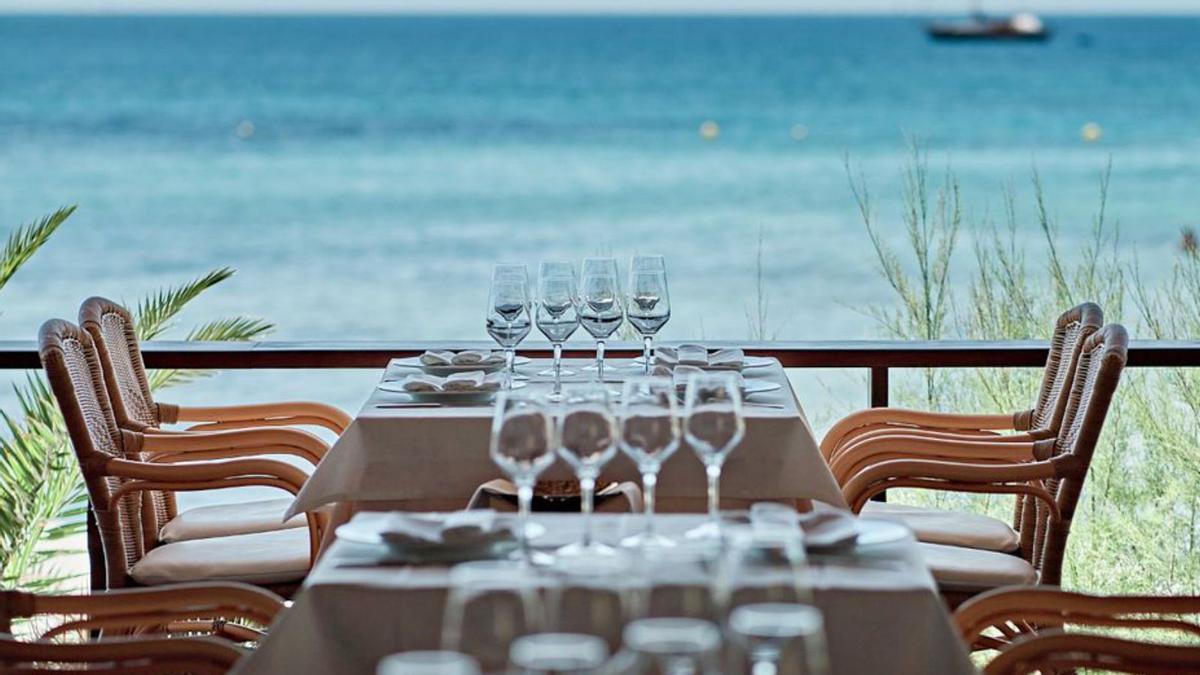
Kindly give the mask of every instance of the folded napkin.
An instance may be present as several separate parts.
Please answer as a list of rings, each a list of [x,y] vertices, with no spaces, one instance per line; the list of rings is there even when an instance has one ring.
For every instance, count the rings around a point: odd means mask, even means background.
[[[500,389],[504,376],[500,373],[486,374],[482,371],[471,371],[467,372],[456,373],[443,377],[427,374],[410,374],[401,381],[401,386],[406,392],[417,393],[452,392],[459,393],[482,392],[494,392]]]
[[[440,518],[396,512],[389,514],[380,525],[379,534],[383,541],[392,546],[418,547],[478,545],[511,537],[513,533],[507,527],[497,524],[496,511],[486,510],[452,512]]]
[[[754,528],[798,527],[803,530],[806,547],[815,549],[834,548],[852,544],[857,539],[858,533],[856,519],[850,512],[821,504],[814,504],[813,510],[804,514],[797,513],[791,506],[770,502],[754,503],[750,511],[750,521]]]
[[[455,353],[451,351],[427,351],[419,357],[421,364],[429,366],[473,366],[477,365],[484,366],[500,364],[504,362],[503,352],[495,352],[484,350],[467,350]]]
[[[692,344],[683,344],[676,348],[664,346],[655,349],[654,364],[658,366],[664,366],[668,368],[680,366],[690,366],[702,368],[713,368],[739,370],[744,366],[745,358],[744,350],[738,349],[723,349],[710,352],[702,345]]]

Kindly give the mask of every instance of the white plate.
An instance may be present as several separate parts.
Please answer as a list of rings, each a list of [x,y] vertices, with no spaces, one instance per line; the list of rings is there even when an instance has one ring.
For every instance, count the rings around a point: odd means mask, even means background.
[[[882,518],[860,518],[855,521],[859,533],[855,544],[860,547],[887,544],[905,540],[911,536],[911,530],[904,525]]]
[[[428,374],[444,377],[449,375],[463,372],[480,371],[487,373],[499,372],[505,367],[503,362],[486,365],[426,365],[421,363],[419,357],[412,357],[404,359],[394,359],[390,365],[397,367],[419,369]],[[520,356],[514,358],[514,366],[521,366],[531,363],[531,358]]]
[[[747,356],[743,362],[741,370],[766,367],[770,366],[774,364],[774,359],[767,357],[763,357]],[[706,370],[722,371],[729,370],[740,370],[731,366],[717,366],[713,367],[707,366],[696,366]],[[644,357],[640,356],[633,359],[633,364],[640,367],[644,367],[645,362]]]
[[[460,402],[464,403],[473,402],[484,402],[492,400],[498,392],[492,391],[412,392],[404,390],[402,381],[392,381],[379,384],[378,389],[385,392],[405,394],[411,397],[416,402],[432,402],[449,403]],[[528,385],[524,382],[516,381],[512,383],[512,389],[519,389]]]

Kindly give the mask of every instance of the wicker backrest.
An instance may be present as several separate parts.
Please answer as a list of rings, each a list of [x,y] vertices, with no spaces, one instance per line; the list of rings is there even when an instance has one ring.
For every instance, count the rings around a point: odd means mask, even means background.
[[[1061,314],[1056,321],[1041,385],[1035,405],[1031,413],[1030,430],[1045,430],[1055,435],[1062,421],[1066,408],[1073,372],[1073,365],[1085,340],[1103,325],[1103,312],[1099,306],[1090,302],[1085,302]]]
[[[105,463],[112,458],[137,458],[137,434],[118,427],[104,382],[99,358],[89,333],[64,320],[51,320],[42,325],[39,336],[41,361],[61,413],[84,478],[102,543],[107,572],[107,587],[112,588],[128,585],[127,570],[142,557],[148,544],[147,532],[158,532],[153,511],[144,511],[141,493],[127,494],[110,507],[111,498],[125,481],[106,474]]]
[[[159,406],[154,400],[131,313],[118,303],[101,297],[91,297],[82,304],[79,314],[80,325],[92,337],[100,362],[115,417],[120,428],[139,431],[160,426],[162,422],[159,412]],[[177,503],[173,492],[153,491],[148,493],[157,521],[165,524],[177,515]]]
[[[1063,558],[1072,521],[1088,471],[1127,357],[1128,337],[1126,329],[1118,324],[1110,324],[1093,333],[1083,344],[1075,364],[1073,379],[1061,427],[1054,442],[1052,459],[1058,466],[1058,478],[1046,480],[1044,484],[1056,501],[1060,517],[1052,519],[1049,507],[1040,503],[1037,509],[1026,509],[1036,513],[1034,523],[1024,522],[1022,535],[1028,535],[1028,525],[1033,525],[1033,542],[1029,559],[1039,571],[1042,584],[1056,584],[1060,583]]]

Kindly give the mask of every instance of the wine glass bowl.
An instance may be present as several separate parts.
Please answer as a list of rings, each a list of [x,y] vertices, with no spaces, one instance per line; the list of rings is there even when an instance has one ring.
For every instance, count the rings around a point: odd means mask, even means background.
[[[505,388],[510,389],[515,376],[515,348],[530,332],[533,322],[531,314],[531,297],[527,271],[523,265],[504,265],[496,265],[494,270],[485,323],[486,332],[505,350]]]
[[[562,376],[562,344],[578,329],[580,322],[577,285],[573,275],[552,272],[555,268],[543,264],[542,273],[539,279],[539,294],[535,319],[537,327],[553,345],[553,364],[550,373],[553,377],[553,389],[548,398],[553,401],[561,398]]]
[[[828,675],[829,669],[822,614],[815,606],[799,603],[758,603],[738,607],[731,613],[728,624],[730,634],[752,663],[750,672],[771,674],[783,672],[799,675]]]
[[[631,263],[628,301],[626,315],[631,324],[643,338],[643,371],[649,374],[651,366],[653,338],[670,319],[671,311],[665,264],[663,256],[635,256]]]
[[[741,386],[735,373],[718,373],[701,372],[692,375],[688,380],[685,391],[684,434],[688,443],[704,465],[708,482],[708,501],[709,523],[688,533],[693,537],[720,536],[720,513],[719,486],[722,467],[729,454],[739,444],[745,433],[745,422],[742,411]]]
[[[538,475],[555,461],[553,416],[541,401],[531,396],[512,392],[502,392],[496,403],[490,438],[489,453],[493,462],[509,476],[517,487],[519,511],[518,533],[522,550],[528,558],[528,539],[540,535],[545,529],[529,522],[534,486]]]

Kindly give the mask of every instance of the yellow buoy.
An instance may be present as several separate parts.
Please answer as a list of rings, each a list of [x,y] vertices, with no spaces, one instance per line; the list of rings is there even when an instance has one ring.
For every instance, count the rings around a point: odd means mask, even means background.
[[[790,131],[790,135],[793,140],[799,142],[806,140],[809,135],[809,128],[803,124],[794,124]]]
[[[254,124],[249,120],[243,120],[236,126],[235,133],[239,138],[244,139],[248,138],[254,134],[255,130]]]
[[[717,122],[712,120],[706,120],[699,126],[699,133],[702,139],[709,141],[715,140],[720,135],[720,128]]]
[[[1081,129],[1081,137],[1083,141],[1088,143],[1095,142],[1101,139],[1103,131],[1100,125],[1094,122],[1087,122]]]

